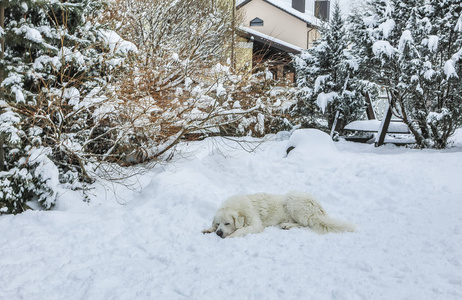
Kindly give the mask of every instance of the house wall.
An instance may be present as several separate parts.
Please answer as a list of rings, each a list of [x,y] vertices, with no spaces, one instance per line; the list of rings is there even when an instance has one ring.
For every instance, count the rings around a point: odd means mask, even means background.
[[[271,36],[289,43],[302,48],[308,48],[308,31],[312,28],[308,28],[306,23],[296,18],[276,7],[261,0],[253,0],[239,9],[243,16],[244,26]],[[264,21],[264,26],[250,26],[250,21],[257,17]]]
[[[307,32],[308,40],[308,44],[306,48],[311,48],[314,44],[315,41],[321,38],[321,36],[319,30],[315,28],[311,27],[309,28],[308,29],[308,34]]]
[[[238,37],[236,41],[236,46],[235,50],[236,56],[236,69],[243,72],[250,72],[252,69],[253,46],[253,42],[243,37]]]

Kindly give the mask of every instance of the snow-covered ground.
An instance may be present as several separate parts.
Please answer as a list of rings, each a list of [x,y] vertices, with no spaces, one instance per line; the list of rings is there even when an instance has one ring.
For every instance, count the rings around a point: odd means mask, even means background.
[[[55,211],[29,211],[17,216],[0,215],[0,299],[432,299],[462,299],[462,131],[457,135],[455,147],[444,151],[414,150],[389,146],[375,148],[371,145],[341,142],[333,144],[326,136],[315,131],[298,132],[289,141],[287,133],[270,137],[253,152],[246,152],[262,140],[242,144],[217,137],[182,145],[182,155],[177,155],[168,165],[159,165],[138,179],[134,189],[111,185],[95,185],[90,204],[81,202],[73,191],[61,195]],[[291,190],[307,191],[315,195],[332,217],[355,223],[359,229],[356,233],[319,235],[306,228],[286,231],[276,228],[268,228],[262,233],[234,239],[221,239],[214,234],[202,235],[201,230],[209,226],[216,209],[225,198],[233,194],[258,192],[285,193]],[[296,147],[287,156],[286,149],[291,145]]]

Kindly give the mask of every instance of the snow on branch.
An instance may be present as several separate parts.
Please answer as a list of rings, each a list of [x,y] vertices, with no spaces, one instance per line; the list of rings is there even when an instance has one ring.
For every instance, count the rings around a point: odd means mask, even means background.
[[[456,22],[455,30],[461,32],[462,32],[462,13],[459,18],[457,24]]]
[[[385,55],[391,58],[396,51],[396,50],[388,41],[380,40],[378,41],[376,41],[373,45],[372,50],[375,56],[380,57],[383,55]]]
[[[327,94],[322,92],[317,97],[316,103],[318,106],[322,111],[324,114],[328,103],[333,101],[334,99],[338,97],[338,95],[336,92],[332,92],[328,93]]]
[[[398,50],[400,52],[404,52],[406,47],[407,46],[411,45],[414,41],[410,30],[404,30],[402,34],[399,41]]]
[[[378,29],[382,32],[383,36],[383,38],[387,39],[395,27],[395,21],[392,19],[388,19],[383,23],[379,25]]]
[[[452,78],[450,77],[459,78],[459,77],[457,74],[457,72],[455,66],[455,61],[451,59],[449,60],[447,60],[444,66],[444,72],[446,76],[447,79]]]
[[[114,52],[120,54],[125,54],[129,52],[134,52],[135,54],[138,50],[138,48],[134,44],[121,38],[117,33],[111,30],[100,30],[100,32],[105,42],[107,47],[109,48],[111,52]]]
[[[423,39],[422,41],[422,45],[427,46],[430,51],[432,52],[436,52],[438,48],[439,38],[437,35],[429,35],[428,38]]]

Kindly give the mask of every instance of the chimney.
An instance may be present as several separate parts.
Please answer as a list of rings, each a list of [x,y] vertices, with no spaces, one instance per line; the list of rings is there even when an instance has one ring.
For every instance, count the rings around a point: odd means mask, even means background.
[[[303,13],[305,13],[305,0],[292,0],[292,8],[293,8]]]
[[[315,17],[324,21],[329,21],[330,15],[330,1],[328,0],[316,0],[315,3],[315,9],[314,11]]]

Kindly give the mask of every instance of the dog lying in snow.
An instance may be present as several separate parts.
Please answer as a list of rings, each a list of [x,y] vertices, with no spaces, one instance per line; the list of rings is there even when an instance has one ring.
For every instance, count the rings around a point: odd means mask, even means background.
[[[211,227],[202,231],[204,233],[215,233],[222,238],[240,237],[252,233],[258,233],[263,231],[265,227],[278,225],[283,229],[290,229],[296,227],[309,227],[318,233],[341,232],[351,232],[355,231],[355,226],[351,224],[330,218],[319,203],[309,194],[297,192],[292,192],[285,195],[273,195],[262,193],[250,195],[240,195],[231,197],[227,199],[216,213]]]

